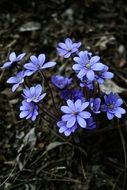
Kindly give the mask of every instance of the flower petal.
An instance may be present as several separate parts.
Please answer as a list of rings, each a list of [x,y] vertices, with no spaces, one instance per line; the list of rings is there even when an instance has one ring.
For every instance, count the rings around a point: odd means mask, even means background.
[[[23,59],[23,58],[26,54],[27,53],[23,53],[19,55],[18,55],[16,59],[16,61],[19,61]]]
[[[12,83],[17,83],[18,82],[17,77],[10,77],[7,81],[7,83],[11,84]]]
[[[84,108],[87,108],[89,104],[89,102],[85,102],[81,105],[80,112],[84,110],[86,109]]]
[[[44,64],[40,69],[43,69],[52,67],[56,65],[56,62],[48,62]]]
[[[70,109],[75,110],[75,105],[72,100],[67,100],[67,103],[70,108]]]
[[[114,114],[112,114],[108,112],[107,111],[107,116],[109,120],[112,120],[114,116]]]
[[[72,116],[68,119],[67,124],[67,128],[70,128],[75,124],[76,120],[76,116]]]
[[[91,116],[91,114],[89,112],[85,111],[82,112],[81,113],[80,111],[79,116],[85,119],[89,119]]]
[[[33,63],[37,65],[38,64],[38,60],[36,56],[31,56],[30,59],[32,62]]]
[[[6,68],[11,66],[12,64],[12,62],[8,62],[4,63],[5,64],[1,67],[3,68]]]
[[[90,63],[93,64],[97,63],[100,59],[100,57],[98,56],[94,56],[90,59]]]
[[[9,59],[12,63],[13,62],[16,60],[16,56],[15,52],[12,52],[9,57]]]
[[[61,109],[62,112],[67,113],[72,113],[72,110],[67,106],[62,106]]]
[[[91,70],[89,70],[86,75],[89,80],[92,81],[94,80],[95,76],[94,72]]]
[[[82,117],[78,116],[77,117],[77,121],[80,126],[80,127],[85,128],[86,128],[86,122]]]
[[[45,54],[40,54],[38,57],[40,67],[44,64],[45,60]]]
[[[13,92],[18,88],[19,84],[15,84],[14,86],[13,84],[12,91]]]
[[[105,67],[104,64],[100,63],[97,63],[93,65],[92,64],[91,69],[93,69],[95,71],[102,71],[104,68]]]

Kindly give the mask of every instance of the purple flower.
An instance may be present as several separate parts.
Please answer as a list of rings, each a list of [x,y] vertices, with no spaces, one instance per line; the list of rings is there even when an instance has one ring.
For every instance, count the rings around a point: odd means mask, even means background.
[[[7,80],[7,83],[12,84],[14,84],[12,88],[13,93],[16,89],[17,89],[19,85],[23,83],[24,81],[25,74],[24,71],[19,71],[21,72],[18,72],[15,76],[11,77]]]
[[[62,91],[61,91],[60,95],[62,99],[66,100],[70,99],[76,101],[78,99],[84,99],[83,96],[82,90],[81,92],[79,89],[69,90],[71,89],[67,89]]]
[[[76,64],[74,64],[72,68],[76,71],[77,75],[77,77],[81,79],[85,76],[86,76],[88,80],[93,81],[95,78],[95,71],[102,71],[104,67],[104,64],[100,63],[100,57],[98,56],[90,56],[88,51],[82,51],[80,52],[79,53],[79,57],[74,57],[74,62],[75,60]]]
[[[81,42],[75,43],[74,44],[70,38],[67,38],[65,41],[65,43],[60,43],[62,42],[59,43],[57,49],[59,56],[61,56],[65,58],[69,58],[70,57],[72,53],[77,52],[79,47],[81,46]]]
[[[113,73],[108,71],[109,67],[105,65],[103,69],[104,70],[98,71],[95,73],[95,80],[97,80],[99,84],[103,84],[104,82],[104,80],[113,78],[114,74]]]
[[[80,87],[86,87],[90,90],[93,90],[94,88],[93,82],[89,80],[85,75],[84,77],[80,79],[81,81],[80,83]]]
[[[38,114],[38,107],[35,103],[31,102],[28,102],[25,100],[22,101],[22,106],[20,108],[21,112],[19,116],[21,118],[31,119],[33,122],[35,120]]]
[[[16,63],[22,60],[26,53],[19,54],[17,57],[15,52],[12,52],[9,56],[9,61],[5,63],[4,64],[2,67],[2,68],[6,68],[9,67],[14,63]]]
[[[57,121],[57,125],[59,128],[59,133],[64,133],[65,136],[69,136],[72,132],[73,134],[77,128],[77,124],[73,125],[71,128],[67,128],[67,122],[65,121],[59,121],[58,123]]]
[[[123,108],[119,107],[121,106],[123,102],[121,98],[120,99],[119,95],[111,92],[109,95],[105,95],[104,97],[105,103],[106,104],[102,105],[102,111],[107,112],[107,118],[110,120],[114,118],[114,116],[119,117],[117,118],[121,118],[122,114],[125,114],[126,112]]]
[[[99,98],[94,98],[96,99],[91,98],[90,101],[90,102],[89,106],[93,113],[97,114],[100,113],[100,109],[101,99]]]
[[[94,129],[96,128],[96,124],[94,120],[93,121],[93,117],[90,117],[90,118],[86,120],[87,125],[86,129],[91,129],[89,130]]]
[[[38,85],[34,86],[33,87],[24,89],[23,92],[24,94],[23,95],[27,102],[38,102],[42,100],[46,95],[46,93],[42,93],[43,90],[41,85],[39,83]]]
[[[26,75],[29,76],[38,71],[48,68],[52,67],[56,65],[56,62],[50,61],[52,62],[46,62],[45,64],[45,58],[46,60],[45,55],[46,54],[41,54],[37,57],[35,56],[31,56],[30,58],[30,62],[25,64],[24,67],[24,68],[28,70],[26,70]]]
[[[67,87],[72,83],[72,79],[67,77],[65,77],[58,75],[54,75],[53,77],[52,75],[51,82],[59,89],[63,89]]]
[[[62,117],[62,121],[66,121],[66,126],[67,128],[71,128],[75,125],[78,124],[80,127],[85,128],[86,128],[86,119],[90,118],[91,114],[89,112],[85,111],[84,110],[88,107],[89,103],[90,102],[83,102],[79,99],[74,102],[71,100],[67,100],[67,106],[63,106],[61,107],[61,111],[65,113]]]

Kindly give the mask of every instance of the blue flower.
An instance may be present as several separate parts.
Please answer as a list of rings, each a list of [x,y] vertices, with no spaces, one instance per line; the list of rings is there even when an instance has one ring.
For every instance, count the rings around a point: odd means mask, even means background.
[[[64,77],[60,75],[54,75],[53,77],[52,75],[51,82],[59,89],[63,89],[67,87],[72,83],[72,79],[67,77]]]
[[[67,38],[65,41],[65,43],[60,42],[58,45],[57,49],[59,56],[61,56],[65,58],[69,58],[73,52],[74,53],[77,52],[80,46],[81,46],[81,42],[75,43],[74,44],[70,38]]]
[[[106,79],[110,79],[113,78],[114,74],[113,73],[108,71],[109,67],[105,65],[103,69],[102,70],[95,73],[95,80],[98,81],[99,84],[103,84]]]
[[[125,114],[126,112],[123,108],[119,107],[121,106],[123,102],[121,98],[120,99],[119,95],[111,92],[109,95],[105,95],[104,97],[105,103],[106,104],[102,105],[102,111],[107,112],[107,118],[110,120],[114,118],[114,116],[119,117],[117,118],[121,118],[122,114]]]
[[[84,77],[79,80],[81,80],[80,85],[80,87],[86,87],[90,90],[93,90],[94,88],[93,81],[89,80],[85,75]]]
[[[56,65],[56,62],[50,61],[52,62],[46,62],[45,64],[45,58],[46,60],[45,55],[46,54],[41,54],[37,57],[35,56],[31,56],[30,58],[30,62],[25,64],[24,67],[24,68],[28,70],[26,70],[26,75],[29,76],[38,71],[48,68],[52,67]]]
[[[23,96],[26,100],[28,102],[38,102],[42,100],[46,95],[46,93],[42,93],[43,90],[41,85],[39,84],[30,88],[23,89],[23,94],[24,92]]]
[[[12,64],[16,63],[22,60],[26,53],[19,54],[17,57],[15,52],[12,52],[9,56],[9,61],[4,63],[5,64],[1,67],[3,68],[7,68],[11,66],[12,66]]]
[[[84,110],[88,107],[89,103],[90,102],[83,102],[79,99],[74,102],[71,100],[67,100],[67,106],[63,106],[61,107],[61,111],[65,113],[62,117],[62,121],[66,121],[66,126],[67,128],[71,128],[75,125],[78,124],[80,127],[85,128],[86,128],[86,119],[90,118],[91,114],[89,112],[85,111]]]
[[[64,133],[65,136],[69,136],[72,132],[73,134],[77,128],[77,124],[73,125],[71,128],[67,128],[67,122],[65,121],[59,121],[58,123],[57,121],[57,125],[59,128],[59,133]]]
[[[77,77],[81,79],[85,76],[89,79],[87,80],[93,81],[95,78],[95,71],[102,71],[104,67],[104,64],[100,63],[100,57],[98,56],[90,56],[88,51],[82,51],[77,55],[80,57],[74,57],[74,62],[75,60],[76,64],[74,64],[72,68],[76,71],[77,75]]]
[[[22,106],[20,108],[21,112],[19,116],[21,118],[31,119],[33,122],[35,120],[38,114],[38,106],[33,102],[28,102],[25,100],[22,101]]]
[[[21,72],[18,72],[15,76],[11,77],[7,80],[7,83],[12,84],[14,84],[12,88],[13,93],[19,86],[21,84],[24,82],[25,72],[23,71],[19,71]]]
[[[82,91],[81,91],[78,89],[70,90],[72,89],[68,89],[61,91],[60,95],[62,99],[66,100],[70,99],[76,101],[78,99],[82,99],[83,100],[84,99]]]
[[[92,98],[91,97],[89,106],[92,112],[96,114],[100,113],[100,109],[101,99],[99,98],[94,98],[96,99]]]

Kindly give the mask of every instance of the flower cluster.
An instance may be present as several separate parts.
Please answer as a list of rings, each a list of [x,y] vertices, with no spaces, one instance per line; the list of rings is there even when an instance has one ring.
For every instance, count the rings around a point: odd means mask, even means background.
[[[65,136],[69,136],[70,134],[75,132],[79,128],[85,128],[86,130],[90,130],[95,129],[98,117],[102,112],[106,115],[107,119],[112,120],[114,117],[121,118],[125,111],[121,106],[123,102],[119,95],[115,93],[106,94],[101,92],[99,86],[105,82],[105,80],[113,78],[114,74],[110,72],[108,66],[101,62],[101,58],[97,55],[94,55],[90,52],[86,50],[80,51],[81,42],[73,42],[69,37],[63,42],[58,43],[57,50],[58,55],[66,59],[70,58],[72,65],[71,66],[71,73],[69,73],[69,76],[64,76],[57,74],[51,76],[50,84],[48,79],[45,74],[45,70],[54,67],[57,63],[53,61],[47,61],[45,54],[41,54],[37,56],[34,55],[30,56],[30,60],[21,64],[19,63],[24,61],[25,52],[17,56],[15,52],[12,52],[9,56],[9,60],[3,64],[2,69],[6,68],[15,67],[16,73],[7,80],[7,83],[12,85],[12,90],[13,92],[17,90],[19,86],[21,87],[23,100],[22,99],[22,104],[20,107],[20,112],[19,117],[35,121],[39,113],[40,108],[43,114],[43,118],[50,122],[50,118],[58,127],[60,133],[64,133]],[[31,78],[33,74],[41,77],[41,83],[34,84]],[[47,100],[47,103],[39,104],[46,97],[51,98],[52,102]],[[47,92],[43,91],[46,85]],[[55,101],[54,95],[59,99]],[[59,103],[57,106],[55,102]],[[54,93],[54,89],[56,92]]]
[[[31,119],[33,121],[35,120],[37,115],[38,115],[38,105],[35,104],[39,102],[46,96],[46,93],[43,93],[43,90],[41,85],[39,83],[38,85],[23,89],[23,94],[24,100],[22,102],[22,106],[20,108],[21,112],[20,114],[20,118],[22,118],[26,117],[26,119]]]

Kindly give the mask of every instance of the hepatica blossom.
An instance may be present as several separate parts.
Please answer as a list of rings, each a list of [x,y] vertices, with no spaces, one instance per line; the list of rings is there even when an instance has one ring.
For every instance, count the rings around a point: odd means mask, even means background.
[[[92,112],[96,114],[99,114],[100,112],[101,99],[99,98],[94,98],[96,99],[92,98],[91,98],[89,102],[90,103],[89,106]]]
[[[122,99],[118,96],[119,95],[111,92],[109,95],[105,95],[104,97],[105,103],[106,104],[102,105],[102,111],[106,112],[107,114],[107,118],[110,120],[114,118],[114,116],[119,117],[117,118],[121,118],[122,114],[125,114],[125,110],[124,109],[119,106],[121,106],[123,102]]]
[[[29,76],[38,71],[53,67],[54,66],[56,65],[56,62],[51,61],[49,62],[45,62],[46,56],[45,58],[45,54],[41,54],[37,57],[35,56],[31,56],[30,58],[30,62],[25,64],[24,67],[26,70],[26,75]]]
[[[46,93],[41,92],[43,91],[42,86],[38,84],[39,85],[34,86],[30,88],[23,89],[23,96],[26,100],[28,102],[35,102],[36,103],[42,100],[46,95]]]
[[[81,79],[85,76],[89,79],[87,80],[93,81],[95,78],[95,71],[102,71],[104,68],[104,63],[103,65],[100,61],[100,57],[98,56],[90,56],[88,52],[89,51],[81,51],[80,53],[79,51],[78,57],[74,57],[74,62],[75,60],[76,64],[74,64],[72,68],[76,71],[77,75],[77,77]]]
[[[62,117],[62,121],[65,122],[66,122],[64,128],[66,132],[67,129],[71,129],[72,131],[74,131],[72,130],[76,128],[76,125],[78,125],[83,128],[86,128],[86,119],[90,118],[91,114],[88,112],[84,110],[88,107],[89,103],[90,102],[83,102],[79,99],[74,102],[71,100],[67,100],[67,106],[63,106],[61,107],[61,111],[65,113],[64,114]],[[59,126],[59,122],[57,125]]]
[[[79,47],[81,46],[81,42],[75,43],[74,44],[70,38],[67,38],[64,43],[60,42],[58,45],[57,49],[59,56],[61,56],[65,58],[69,58],[73,53],[78,52]]]
[[[51,81],[54,85],[56,87],[61,90],[68,87],[72,82],[72,79],[67,77],[64,77],[60,75],[54,75],[53,77],[52,75]]]
[[[22,106],[20,108],[21,112],[19,116],[21,118],[32,119],[30,120],[35,121],[36,118],[38,114],[38,106],[33,102],[28,102],[25,100],[22,101]]]
[[[24,71],[19,71],[21,72],[18,72],[15,76],[11,77],[7,80],[7,83],[12,84],[13,84],[12,89],[13,93],[19,86],[19,85],[23,83],[24,81],[25,74]]]
[[[92,130],[96,128],[96,122],[101,125],[101,121],[97,121],[97,119],[102,118],[97,116],[103,112],[106,114],[108,119],[111,120],[115,117],[120,118],[126,112],[121,106],[123,102],[121,98],[116,94],[111,92],[108,96],[100,91],[99,85],[104,83],[105,79],[110,79],[115,75],[109,71],[109,67],[101,62],[99,56],[93,56],[92,52],[84,51],[79,51],[80,45],[81,47],[81,42],[75,43],[69,37],[63,42],[58,43],[57,51],[59,55],[65,58],[70,58],[75,52],[75,56],[72,60],[73,64],[72,68],[75,72],[75,76],[73,72],[66,77],[59,75],[52,75],[51,79],[51,83],[56,87],[57,91],[54,93],[55,88],[52,88],[44,75],[39,75],[37,81],[41,81],[47,90],[48,94],[47,95],[49,101],[45,102],[51,106],[46,105],[41,107],[43,115],[41,117],[50,123],[50,121],[54,122],[58,121],[57,125],[59,129],[59,133],[62,133],[66,136],[68,136],[75,132],[79,127],[87,129]],[[23,98],[22,104],[20,107],[20,113],[19,117],[35,121],[39,113],[39,102],[45,98],[46,94],[41,85],[38,83],[31,87],[25,87],[22,94]],[[43,71],[45,69],[54,67],[57,63],[53,61],[46,61],[45,53],[38,56],[30,55],[30,61],[23,66],[26,70],[19,71],[19,67],[16,67],[17,73],[9,78],[6,82],[12,85],[12,89],[13,93],[24,81],[24,78],[33,74],[37,72]],[[6,68],[16,64],[23,59],[26,53],[19,54],[17,57],[15,52],[12,52],[9,56],[9,60],[4,64],[2,68]],[[26,81],[28,85],[34,83],[36,78],[35,77],[33,82],[32,78],[28,77]],[[57,110],[58,108],[57,102],[61,104],[61,102],[66,102],[66,105],[61,106],[60,110]],[[58,111],[62,111],[62,115],[61,118],[58,118]],[[57,111],[50,111],[49,107],[53,108]],[[58,97],[56,93],[60,93]],[[59,101],[55,99],[59,97]],[[62,64],[64,64],[65,60],[64,61]],[[66,69],[65,72],[66,75]]]
[[[65,136],[69,136],[72,132],[73,134],[77,128],[77,123],[74,123],[76,124],[71,127],[72,128],[67,128],[66,124],[67,126],[67,121],[60,121],[56,123],[58,124],[57,125],[59,129],[59,133],[64,133]]]
[[[66,89],[62,91],[61,91],[60,95],[63,100],[67,100],[70,99],[76,101],[78,99],[84,100],[82,99],[84,99],[82,91],[78,89]]]
[[[22,60],[26,53],[19,54],[17,57],[15,52],[12,52],[9,56],[9,61],[5,62],[3,66],[1,67],[3,68],[7,68],[13,65],[13,64],[18,62]]]

